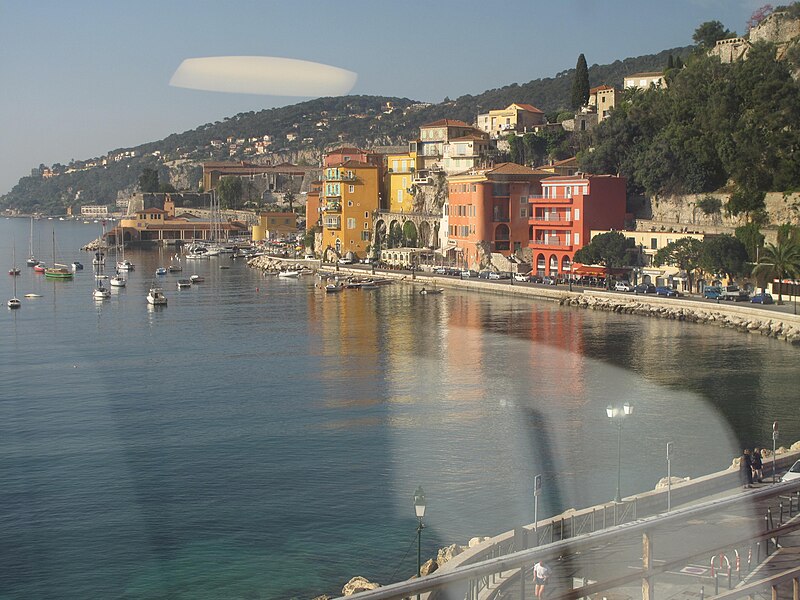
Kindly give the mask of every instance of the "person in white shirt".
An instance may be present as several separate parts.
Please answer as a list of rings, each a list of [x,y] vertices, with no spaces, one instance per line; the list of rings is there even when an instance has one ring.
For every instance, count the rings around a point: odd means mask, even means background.
[[[533,573],[534,571],[535,594],[537,599],[542,600],[545,586],[550,574],[550,568],[545,564],[543,560],[539,560],[534,566]]]

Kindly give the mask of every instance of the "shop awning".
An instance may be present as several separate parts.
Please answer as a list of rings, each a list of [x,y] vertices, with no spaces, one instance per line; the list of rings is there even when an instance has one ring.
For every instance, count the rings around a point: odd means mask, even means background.
[[[600,265],[586,265],[574,263],[572,273],[576,275],[585,276],[605,276],[609,273],[612,275],[621,275],[629,273],[632,270],[628,268],[612,268],[608,269],[604,266]]]

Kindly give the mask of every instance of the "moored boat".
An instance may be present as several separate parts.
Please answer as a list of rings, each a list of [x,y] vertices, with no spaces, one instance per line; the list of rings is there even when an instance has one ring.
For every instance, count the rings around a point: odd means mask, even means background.
[[[330,283],[325,286],[325,289],[326,293],[335,293],[341,291],[342,287],[338,284],[334,283]]]
[[[104,275],[96,275],[96,285],[93,291],[93,295],[94,299],[99,300],[109,299],[111,295],[110,288],[106,287],[104,282],[109,278]]]
[[[444,290],[443,288],[427,289],[424,287],[418,292],[422,295],[431,295],[442,294]]]
[[[195,274],[191,275],[190,280],[193,284],[196,283],[204,282],[205,281],[203,277]]]
[[[16,276],[20,275],[21,272],[19,268],[14,267],[8,271],[9,275]]]
[[[192,283],[190,279],[181,279],[177,280],[177,285],[178,289],[186,288],[190,287]]]
[[[45,273],[46,265],[43,263],[37,261],[37,262],[33,267],[34,272],[39,273]]]
[[[154,287],[155,288],[150,288],[146,298],[148,303],[155,306],[162,306],[167,305],[167,299],[164,295],[162,289]]]
[[[161,276],[166,275],[167,273],[167,269],[164,267],[158,267],[155,272],[156,275]]]
[[[83,270],[84,266],[78,261],[74,261],[71,266],[72,266],[73,271]]]
[[[279,271],[278,273],[278,277],[287,278],[295,278],[299,277],[300,273],[300,271],[295,270],[292,270],[288,271]]]
[[[54,264],[53,267],[45,268],[44,271],[45,277],[49,279],[56,279],[67,280],[73,278],[73,274],[72,270],[65,265],[59,264]]]
[[[111,287],[126,287],[126,279],[120,274],[118,273],[112,276],[111,276],[109,280]]]
[[[118,261],[116,266],[117,270],[122,271],[131,271],[135,270],[135,265],[126,259]]]

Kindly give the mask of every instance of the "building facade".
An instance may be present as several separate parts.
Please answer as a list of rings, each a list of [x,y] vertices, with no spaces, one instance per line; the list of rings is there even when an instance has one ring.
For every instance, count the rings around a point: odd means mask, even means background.
[[[373,214],[379,209],[379,167],[365,162],[350,160],[324,168],[321,193],[323,214],[322,221],[322,257],[328,260],[349,255],[361,258],[366,257],[372,241]]]
[[[531,208],[528,236],[532,257],[533,271],[540,276],[551,275],[570,275],[573,270],[574,253],[589,242],[590,233],[593,229],[620,230],[625,226],[626,206],[626,181],[623,177],[604,175],[576,175],[570,176],[555,176],[541,180],[541,193],[529,196]]]
[[[383,208],[392,212],[402,212],[407,213],[413,211],[413,198],[412,188],[416,174],[419,172],[421,162],[418,158],[416,150],[400,154],[389,154],[386,158],[386,174],[384,179],[385,199]]]
[[[540,182],[552,175],[512,163],[502,163],[493,168],[448,178],[448,201],[446,205],[447,249],[455,254],[459,263],[472,269],[480,269],[487,264],[487,254],[498,253],[507,257],[528,246],[529,197],[541,191]]]
[[[543,111],[529,104],[519,103],[513,103],[504,109],[491,110],[487,113],[479,114],[477,120],[478,128],[492,137],[497,138],[509,133],[533,131],[535,127],[544,123],[546,119]]]
[[[666,88],[666,81],[662,72],[643,72],[641,73],[637,73],[624,77],[624,83],[623,87],[626,89],[631,88],[637,88],[645,90],[652,88],[650,87],[661,88]]]
[[[293,212],[263,212],[259,214],[257,225],[253,227],[253,241],[260,241],[267,240],[272,241],[286,238],[289,235],[297,233],[297,215]]]

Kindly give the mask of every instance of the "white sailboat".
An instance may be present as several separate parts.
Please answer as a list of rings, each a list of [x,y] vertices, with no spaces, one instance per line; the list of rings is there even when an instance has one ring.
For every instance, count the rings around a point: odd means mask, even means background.
[[[124,246],[125,248],[124,239],[118,245],[121,249],[121,260],[117,261],[116,265],[118,271],[132,271],[135,269],[135,265],[128,260],[125,259]],[[115,240],[116,243],[118,240]]]
[[[17,294],[16,283],[17,277],[15,274],[13,277],[13,297],[7,301],[8,308],[12,309],[16,309],[21,307],[21,302],[19,298],[17,298]],[[16,261],[15,246],[14,244],[13,257],[13,266],[14,270],[17,270],[16,265]]]
[[[108,277],[99,273],[95,275],[96,285],[93,294],[94,299],[98,300],[102,300],[110,298],[111,294],[110,289],[106,287],[104,283],[108,278]]]
[[[27,266],[33,267],[40,262],[34,257],[33,246],[33,228],[34,220],[31,216],[30,225],[30,229],[29,252],[29,257],[26,262]]]
[[[164,306],[167,305],[167,300],[166,295],[165,297],[161,288],[154,287],[149,290],[147,297],[147,302],[151,305],[157,306],[162,305]]]

